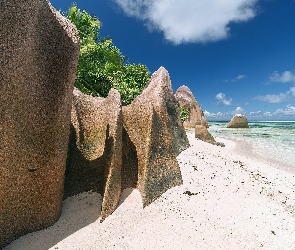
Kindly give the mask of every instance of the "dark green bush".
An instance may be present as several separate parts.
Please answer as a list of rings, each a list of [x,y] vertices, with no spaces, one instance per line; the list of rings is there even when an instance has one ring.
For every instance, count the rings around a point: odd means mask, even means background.
[[[99,39],[99,32],[101,27],[101,23],[98,18],[89,14],[85,11],[78,9],[76,4],[73,4],[68,11],[66,17],[76,25],[79,33],[81,46],[76,79],[75,86],[84,93],[95,96],[107,97],[108,93],[111,88],[115,88],[120,92],[122,100],[127,104],[131,103],[134,98],[140,94],[150,77],[150,70],[143,64],[128,63],[126,56],[122,55],[121,51],[114,45],[111,38],[105,38]]]

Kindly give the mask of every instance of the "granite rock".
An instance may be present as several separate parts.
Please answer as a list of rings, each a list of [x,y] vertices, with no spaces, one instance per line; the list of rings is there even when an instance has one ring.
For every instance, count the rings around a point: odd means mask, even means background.
[[[134,99],[130,105],[123,107],[123,117],[124,127],[126,131],[125,136],[128,135],[129,145],[133,145],[137,156],[136,163],[138,167],[138,177],[133,177],[133,183],[137,182],[137,187],[141,193],[144,206],[148,205],[168,189],[174,186],[182,184],[182,178],[176,157],[181,151],[190,146],[180,119],[178,109],[177,102],[174,96],[169,75],[165,68],[162,67],[153,74],[150,81],[140,95]],[[127,155],[132,155],[132,150],[128,150]],[[129,166],[123,165],[123,169],[128,169]]]
[[[185,122],[184,120],[183,126],[187,128],[195,128],[196,125],[203,125],[208,128],[208,123],[201,108],[190,89],[186,86],[183,85],[178,88],[175,94],[175,96],[180,106],[188,110],[189,110],[189,115]]]
[[[65,197],[92,190],[101,193],[103,197],[101,212],[101,220],[103,220],[112,213],[117,205],[122,190],[121,186],[122,150],[122,107],[121,98],[119,92],[112,88],[106,98],[94,97],[84,94],[75,88],[73,98],[71,132],[67,165],[65,189]]]
[[[249,128],[248,122],[246,117],[244,115],[238,114],[236,115],[235,115],[227,125],[227,128]]]
[[[74,90],[72,113],[71,133],[67,165],[65,191],[65,197],[92,190],[101,193],[103,197],[101,217],[102,221],[116,209],[121,192],[126,188],[138,188],[142,195],[144,207],[149,204],[168,189],[183,182],[176,157],[181,151],[190,146],[178,113],[177,102],[173,94],[171,83],[168,73],[164,68],[160,68],[152,77],[149,83],[140,95],[130,105],[122,107],[120,96],[116,90],[112,89],[107,98],[94,97],[81,93],[78,89]]]
[[[203,125],[196,125],[195,130],[195,138],[199,139],[206,142],[213,144],[216,144],[216,142],[213,136],[208,132],[207,128]]]
[[[64,183],[64,177],[70,128],[72,94],[79,54],[79,42],[78,33],[74,25],[62,16],[45,0],[20,1],[14,0],[0,0],[1,11],[0,16],[1,23],[0,30],[0,142],[0,248],[21,235],[47,227],[53,224],[60,216],[63,197]]]

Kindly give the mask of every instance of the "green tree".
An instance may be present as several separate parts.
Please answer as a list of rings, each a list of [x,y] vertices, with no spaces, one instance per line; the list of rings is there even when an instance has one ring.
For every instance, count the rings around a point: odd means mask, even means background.
[[[150,77],[150,72],[146,65],[141,64],[137,64],[133,63],[131,64],[127,63],[129,64],[124,65],[122,71],[117,71],[115,76],[114,77],[114,88],[116,88],[120,93],[125,103],[127,104],[131,103],[133,99],[141,93],[143,88],[144,88]]]
[[[90,95],[106,97],[112,87],[117,89],[120,93],[123,101],[128,104],[138,95],[139,95],[150,77],[150,70],[143,64],[128,63],[126,58],[117,47],[113,44],[112,39],[108,38],[99,39],[99,31],[101,27],[101,23],[98,18],[89,14],[85,11],[78,9],[76,4],[73,4],[69,9],[66,17],[75,24],[79,32],[81,47],[76,79],[75,86],[85,93]]]
[[[186,121],[187,117],[188,119],[189,114],[189,110],[184,108],[180,106],[178,106],[180,114],[180,117],[182,122]]]

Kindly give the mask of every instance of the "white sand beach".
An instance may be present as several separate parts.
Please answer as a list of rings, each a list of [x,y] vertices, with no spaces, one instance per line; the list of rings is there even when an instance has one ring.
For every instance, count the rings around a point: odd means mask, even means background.
[[[295,250],[295,177],[293,172],[285,170],[282,166],[277,167],[275,162],[270,162],[262,158],[258,159],[251,153],[252,149],[236,142],[220,138],[216,140],[224,143],[226,147],[220,147],[195,139],[193,134],[187,133],[192,146],[181,153],[178,158],[183,178],[183,185],[175,187],[169,190],[149,206],[143,208],[138,190],[127,189],[123,192],[119,206],[111,216],[107,217],[103,223],[99,222],[101,199],[100,194],[90,192],[71,197],[64,201],[63,212],[59,221],[48,229],[28,234],[16,240],[6,247],[5,250],[32,250],[57,249],[61,250],[78,249],[204,249],[270,249]]]

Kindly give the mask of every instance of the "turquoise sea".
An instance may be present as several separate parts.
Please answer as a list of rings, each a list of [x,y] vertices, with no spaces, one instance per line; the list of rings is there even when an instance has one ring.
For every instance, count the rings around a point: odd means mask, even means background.
[[[209,122],[209,132],[214,136],[228,138],[232,139],[245,141],[251,144],[255,149],[255,153],[259,155],[263,156],[269,159],[273,159],[277,161],[287,165],[295,168],[295,121],[273,121],[249,122],[249,128],[243,128],[235,129],[231,128],[226,128],[227,122],[222,121],[220,122]]]

